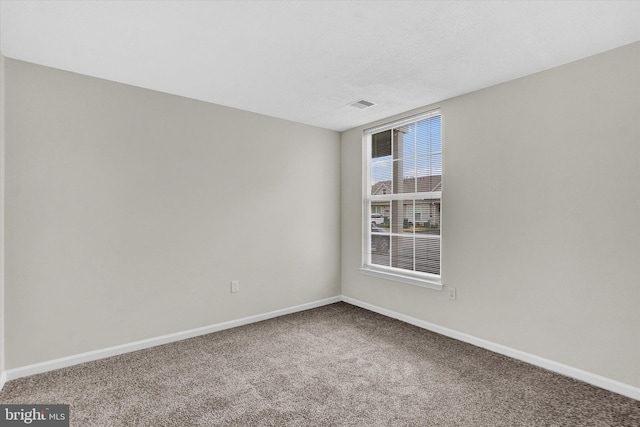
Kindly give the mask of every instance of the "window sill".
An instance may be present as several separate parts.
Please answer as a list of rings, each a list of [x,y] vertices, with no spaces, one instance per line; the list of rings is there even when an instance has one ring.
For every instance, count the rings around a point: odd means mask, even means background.
[[[372,268],[369,266],[365,266],[359,269],[362,274],[363,274],[375,277],[394,281],[402,283],[441,291],[443,287],[441,279],[437,277],[430,278],[426,277],[418,277],[401,273],[403,272],[394,272],[386,270]]]

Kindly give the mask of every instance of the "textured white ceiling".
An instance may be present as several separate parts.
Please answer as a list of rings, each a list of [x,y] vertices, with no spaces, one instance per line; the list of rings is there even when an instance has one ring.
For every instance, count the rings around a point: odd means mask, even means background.
[[[640,40],[640,1],[301,1],[0,1],[0,50],[8,57],[340,131],[549,68]],[[363,97],[378,105],[362,110],[348,106]]]

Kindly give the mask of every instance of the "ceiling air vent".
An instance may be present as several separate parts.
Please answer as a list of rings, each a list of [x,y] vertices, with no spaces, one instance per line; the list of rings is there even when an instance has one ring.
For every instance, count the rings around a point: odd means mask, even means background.
[[[350,104],[351,106],[359,109],[363,109],[371,107],[377,104],[374,103],[366,100],[360,100]]]

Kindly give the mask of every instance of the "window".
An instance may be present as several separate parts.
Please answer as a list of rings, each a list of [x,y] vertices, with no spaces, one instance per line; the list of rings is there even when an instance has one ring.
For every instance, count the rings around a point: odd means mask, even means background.
[[[439,110],[427,113],[364,131],[366,170],[366,175],[364,192],[365,216],[363,273],[375,275],[441,290],[441,206],[442,184],[442,145],[441,116]],[[371,222],[371,213],[383,213],[383,222]]]

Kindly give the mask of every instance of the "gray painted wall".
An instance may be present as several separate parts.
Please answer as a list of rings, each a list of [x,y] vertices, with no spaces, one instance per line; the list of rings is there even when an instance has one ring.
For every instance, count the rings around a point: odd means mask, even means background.
[[[443,115],[444,155],[443,235],[443,277],[445,293],[361,275],[362,185],[362,130],[374,124],[342,133],[342,289],[343,295],[635,386],[640,387],[640,42],[550,70],[412,111],[405,115],[440,107]],[[446,287],[457,288],[457,301],[447,299]]]
[[[340,294],[340,154],[339,133],[13,60],[6,58],[6,369],[12,368],[294,306]],[[240,279],[241,293],[230,294],[230,280]]]
[[[5,340],[4,335],[5,307],[4,280],[5,273],[4,262],[5,257],[4,216],[4,208],[5,202],[4,191],[5,175],[4,171],[5,147],[4,137],[5,131],[5,72],[5,59],[0,51],[0,375],[4,374],[5,368],[5,361],[4,346]]]

